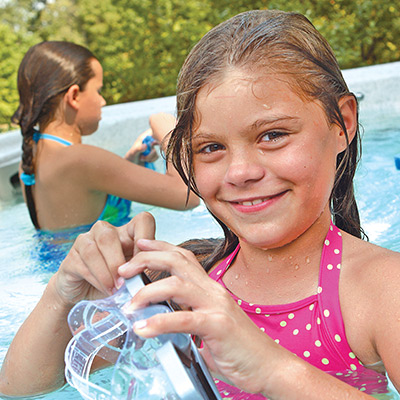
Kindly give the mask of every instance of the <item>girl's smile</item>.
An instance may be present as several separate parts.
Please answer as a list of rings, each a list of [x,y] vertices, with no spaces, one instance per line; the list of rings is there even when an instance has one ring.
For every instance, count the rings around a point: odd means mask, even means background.
[[[307,230],[325,211],[329,211],[329,200],[336,170],[336,156],[342,149],[343,136],[338,126],[328,124],[324,110],[319,103],[303,100],[291,89],[285,77],[274,75],[261,79],[247,71],[235,70],[228,73],[219,85],[207,85],[199,91],[196,104],[198,115],[193,136],[194,170],[197,187],[211,211],[229,227],[238,237],[255,246],[265,248],[278,247],[290,242]],[[325,212],[326,220],[329,221],[329,212]]]

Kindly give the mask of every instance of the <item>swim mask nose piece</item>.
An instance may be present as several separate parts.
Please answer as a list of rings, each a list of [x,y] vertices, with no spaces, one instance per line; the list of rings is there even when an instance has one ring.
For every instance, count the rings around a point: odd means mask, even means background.
[[[132,311],[128,306],[133,295],[150,281],[144,273],[126,281],[118,291],[108,298],[91,301],[82,301],[74,306],[67,319],[73,336],[65,351],[65,375],[68,383],[79,391],[84,399],[93,400],[107,399],[116,400],[156,400],[160,399],[177,400],[186,400],[221,399],[217,389],[206,366],[189,335],[180,333],[176,334],[165,334],[149,339],[139,337],[133,330],[134,323],[157,314],[174,312],[167,303],[152,305],[143,309]],[[90,380],[90,372],[93,361],[97,355],[114,365],[107,383],[103,378],[100,385]]]

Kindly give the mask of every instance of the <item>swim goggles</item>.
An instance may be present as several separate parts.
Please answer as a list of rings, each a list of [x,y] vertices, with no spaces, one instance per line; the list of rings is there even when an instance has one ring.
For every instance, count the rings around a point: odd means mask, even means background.
[[[209,372],[190,335],[184,334],[166,334],[150,339],[143,339],[133,332],[133,323],[160,313],[174,312],[168,303],[154,305],[138,310],[130,310],[129,306],[131,297],[150,280],[144,273],[130,279],[113,295],[107,298],[93,301],[82,301],[75,305],[69,314],[68,321],[73,337],[65,350],[65,375],[68,383],[79,391],[82,397],[89,400],[156,400],[160,399],[173,400],[221,400],[220,395]],[[107,379],[102,379],[100,384],[91,380],[90,371],[96,355],[114,365]]]

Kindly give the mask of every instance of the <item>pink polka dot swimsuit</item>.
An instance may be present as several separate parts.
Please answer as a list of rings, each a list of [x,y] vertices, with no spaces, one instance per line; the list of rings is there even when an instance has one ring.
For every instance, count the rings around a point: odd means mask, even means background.
[[[344,380],[346,376],[352,375],[353,381],[348,383],[368,392],[375,391],[382,391],[382,386],[386,388],[386,380],[382,375],[367,369],[359,362],[349,346],[345,333],[339,301],[338,291],[342,252],[342,243],[341,232],[332,223],[326,237],[321,258],[319,280],[317,293],[309,297],[293,303],[278,305],[264,305],[250,304],[231,293],[231,295],[256,325],[278,343],[298,356],[320,369],[328,372]],[[264,399],[259,395],[249,395],[220,381],[216,381],[218,388],[225,399]],[[240,249],[240,245],[210,273],[210,277],[226,288],[222,279],[229,266]]]

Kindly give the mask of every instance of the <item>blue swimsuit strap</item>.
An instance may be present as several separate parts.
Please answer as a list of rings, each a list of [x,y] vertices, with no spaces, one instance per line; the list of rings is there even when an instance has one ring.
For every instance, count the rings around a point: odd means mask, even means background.
[[[72,142],[70,142],[66,140],[56,136],[50,134],[35,132],[33,136],[33,140],[37,143],[40,139],[45,139],[54,141],[62,144],[68,146],[72,145]]]

